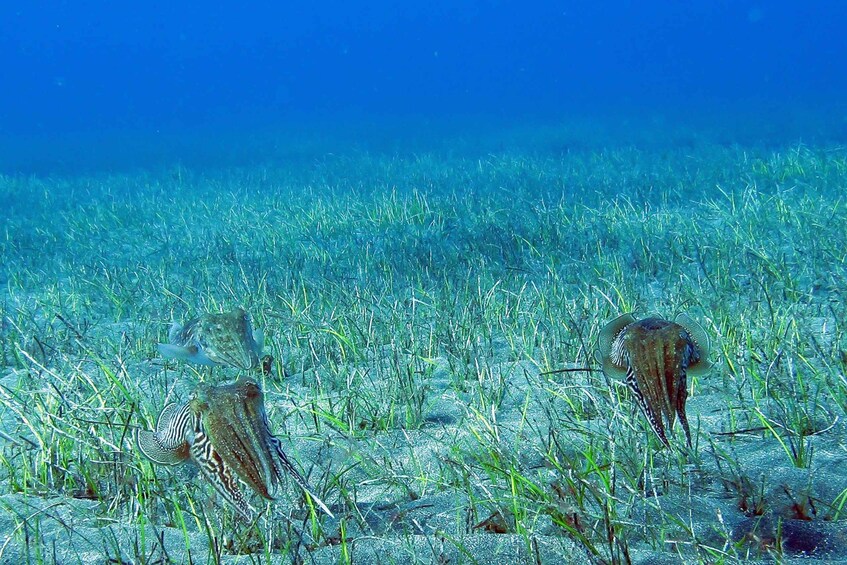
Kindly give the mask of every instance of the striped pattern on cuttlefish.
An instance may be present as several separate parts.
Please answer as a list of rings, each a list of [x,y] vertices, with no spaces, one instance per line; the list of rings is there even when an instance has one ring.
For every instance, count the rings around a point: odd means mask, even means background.
[[[638,320],[631,314],[625,314],[608,323],[599,334],[598,359],[605,374],[611,378],[623,379],[634,394],[638,403],[655,433],[666,447],[670,445],[665,430],[672,431],[675,420],[679,419],[686,436],[687,444],[691,447],[691,436],[685,408],[687,397],[687,377],[705,374],[711,367],[708,358],[709,343],[707,335],[699,325],[684,314],[677,316],[673,322],[654,316]]]
[[[207,313],[189,321],[184,326],[174,323],[170,329],[168,339],[169,343],[159,343],[158,348],[161,355],[166,358],[172,358],[203,365],[222,365],[244,370],[248,370],[258,367],[263,361],[264,334],[260,329],[253,329],[248,313],[240,307],[228,313]]]
[[[323,512],[333,518],[332,512],[314,493],[283,451],[281,443],[271,432],[265,410],[262,390],[255,381],[242,379],[233,384],[214,386],[202,384],[196,389],[188,403],[183,405],[169,404],[162,410],[155,431],[140,430],[135,441],[141,453],[157,464],[174,465],[192,461],[197,464],[202,474],[226,500],[245,518],[249,519],[257,513],[240,487],[245,484],[264,499],[273,500],[286,472]]]

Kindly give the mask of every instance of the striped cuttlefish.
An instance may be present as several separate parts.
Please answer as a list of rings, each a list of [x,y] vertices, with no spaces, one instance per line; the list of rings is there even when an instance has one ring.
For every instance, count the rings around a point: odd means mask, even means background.
[[[263,392],[257,383],[249,379],[241,379],[233,384],[215,386],[200,384],[187,403],[181,406],[174,403],[166,405],[160,414],[155,431],[139,430],[135,441],[142,454],[155,463],[166,465],[176,465],[192,460],[219,494],[245,518],[250,519],[257,513],[240,486],[246,485],[263,498],[272,501],[287,472],[307,496],[328,516],[333,517],[332,512],[313,492],[304,478],[294,467],[284,452],[279,439],[271,433],[264,405]]]
[[[222,365],[244,370],[250,370],[267,361],[261,357],[264,344],[264,335],[261,329],[253,329],[248,313],[240,307],[228,313],[207,313],[191,320],[184,325],[174,323],[169,330],[168,343],[158,343],[158,350],[163,357],[177,359],[203,365]]]
[[[691,447],[691,436],[685,409],[687,394],[687,377],[705,374],[711,367],[708,358],[709,341],[707,335],[699,325],[684,314],[677,316],[673,322],[657,317],[648,317],[637,321],[632,314],[625,314],[608,323],[600,333],[597,356],[604,373],[611,378],[623,379],[632,391],[652,428],[664,445],[670,446],[665,429],[672,431],[675,419],[679,419],[685,433],[688,446]]]

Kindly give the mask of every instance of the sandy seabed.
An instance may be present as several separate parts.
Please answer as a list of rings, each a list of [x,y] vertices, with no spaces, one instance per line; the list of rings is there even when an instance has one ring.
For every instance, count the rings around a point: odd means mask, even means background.
[[[847,283],[847,151],[836,146],[730,146],[696,138],[684,145],[573,147],[576,132],[539,131],[532,144],[473,151],[299,155],[241,168],[172,167],[127,173],[0,177],[0,200],[3,204],[0,400],[0,563],[300,562],[305,563],[692,563],[847,561],[845,411],[847,407],[847,346],[844,293]],[[271,427],[336,518],[314,514],[293,485],[251,525],[226,506],[192,466],[156,467],[134,449],[134,430],[152,429],[165,403],[186,400],[198,382],[231,382],[243,374],[233,369],[194,367],[158,358],[155,343],[165,340],[170,322],[237,306],[249,310],[277,363],[269,375],[255,375],[265,392]],[[653,436],[625,386],[604,376],[595,362],[597,335],[607,320],[629,311],[670,317],[684,311],[702,325],[710,339],[711,373],[688,381],[693,449],[675,428],[669,450]]]

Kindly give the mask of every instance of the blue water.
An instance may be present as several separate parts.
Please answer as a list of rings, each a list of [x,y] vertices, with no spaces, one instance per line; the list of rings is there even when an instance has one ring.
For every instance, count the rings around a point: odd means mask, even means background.
[[[131,166],[168,159],[231,155],[244,139],[282,131],[341,132],[339,139],[375,146],[429,132],[434,140],[444,128],[462,129],[520,123],[548,123],[586,116],[599,120],[704,124],[726,123],[722,140],[754,138],[847,140],[847,3],[842,0],[787,1],[739,0],[564,2],[439,0],[422,2],[376,0],[369,2],[219,2],[125,3],[101,0],[47,1],[9,0],[0,9],[0,170],[39,172],[78,166]],[[757,123],[751,130],[737,124]]]

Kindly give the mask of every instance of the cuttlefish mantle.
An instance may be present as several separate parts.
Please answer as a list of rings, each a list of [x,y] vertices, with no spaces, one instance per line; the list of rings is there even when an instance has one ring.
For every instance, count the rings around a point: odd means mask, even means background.
[[[170,329],[167,343],[158,343],[158,350],[163,357],[181,360],[196,364],[213,366],[220,365],[245,370],[249,370],[259,366],[262,361],[262,353],[264,346],[264,335],[262,330],[253,328],[248,313],[240,307],[228,313],[207,313],[191,320],[184,325],[174,323]]]
[[[608,323],[601,331],[598,342],[597,357],[605,374],[611,378],[623,379],[634,394],[638,403],[655,433],[665,445],[669,446],[666,430],[672,431],[674,422],[678,418],[685,432],[687,443],[691,447],[691,434],[686,414],[687,380],[688,375],[703,375],[712,367],[708,361],[709,340],[702,328],[685,314],[681,314],[671,321],[654,316],[636,320],[632,314],[625,314]]]
[[[287,473],[316,505],[329,516],[333,517],[332,512],[315,494],[287,457],[278,438],[271,433],[264,406],[262,390],[255,381],[242,379],[233,384],[214,386],[202,384],[196,389],[188,403],[183,405],[169,404],[162,410],[155,431],[140,430],[136,438],[138,449],[149,459],[157,464],[174,465],[192,461],[198,466],[203,477],[210,482],[220,495],[244,517],[250,519],[256,512],[241,487],[245,485],[265,499],[274,500],[278,489]]]

